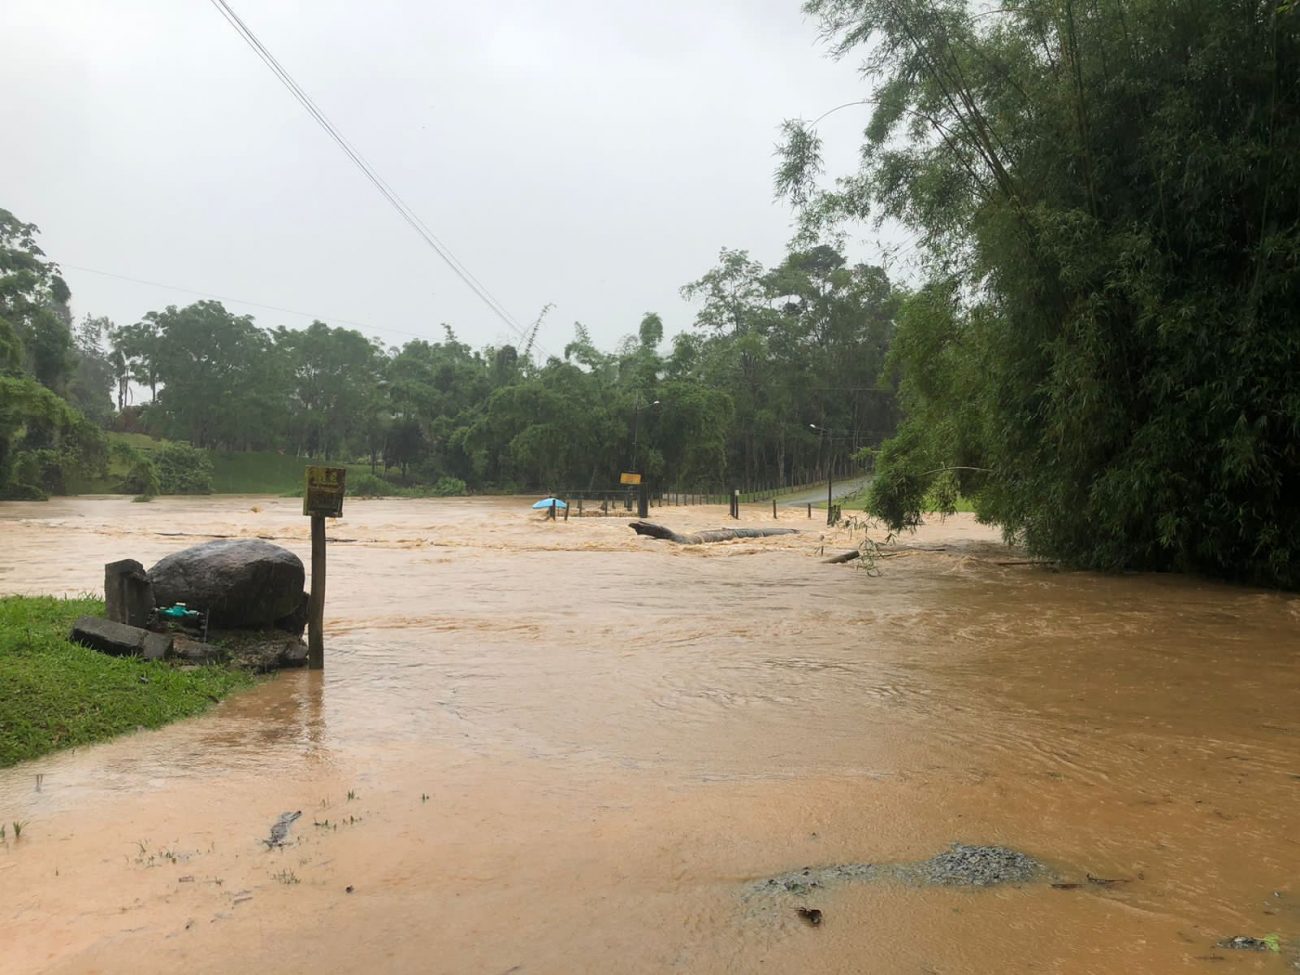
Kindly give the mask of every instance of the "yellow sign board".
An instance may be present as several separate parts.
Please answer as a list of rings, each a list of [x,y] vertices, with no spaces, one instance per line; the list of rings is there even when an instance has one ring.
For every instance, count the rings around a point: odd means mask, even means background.
[[[306,480],[302,514],[307,515],[341,518],[345,486],[346,468],[318,466],[307,466],[306,471]]]
[[[637,472],[621,472],[620,484],[625,485],[640,485],[643,476]]]

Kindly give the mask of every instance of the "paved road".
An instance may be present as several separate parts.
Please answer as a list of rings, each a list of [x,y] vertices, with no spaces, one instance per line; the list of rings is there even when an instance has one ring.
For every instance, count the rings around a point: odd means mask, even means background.
[[[803,506],[809,503],[825,502],[827,495],[825,484],[821,486],[795,495],[778,498],[778,504],[786,506]],[[856,492],[865,486],[871,481],[868,475],[836,481],[833,486],[833,496],[837,499]]]

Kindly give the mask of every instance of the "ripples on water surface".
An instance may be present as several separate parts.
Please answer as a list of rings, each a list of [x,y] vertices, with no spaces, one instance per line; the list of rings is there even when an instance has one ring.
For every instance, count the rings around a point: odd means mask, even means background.
[[[925,528],[922,541],[950,552],[905,552],[884,562],[880,577],[817,560],[851,543],[788,511],[802,535],[685,549],[634,537],[621,518],[541,522],[518,501],[350,502],[348,518],[331,525],[327,672],[285,674],[193,721],[0,772],[0,814],[31,821],[22,843],[0,850],[0,943],[7,971],[170,970],[541,972],[601,971],[1092,972],[1286,970],[1288,953],[1244,956],[1212,948],[1218,937],[1240,933],[1300,938],[1296,883],[1300,865],[1300,612],[1294,597],[1167,577],[1086,575],[1007,565],[993,533],[962,517]],[[307,524],[290,499],[223,499],[131,503],[108,499],[0,506],[1,590],[27,592],[99,590],[106,560],[156,557],[210,535],[267,536],[307,556]],[[786,915],[752,915],[738,893],[752,879],[813,863],[880,862],[928,856],[956,839],[1024,848],[1064,874],[1133,878],[1114,888],[963,891],[860,886],[818,895],[827,923],[815,930]],[[289,849],[269,852],[258,841],[281,811],[304,809]],[[687,530],[724,523],[721,509],[661,509],[655,519]]]

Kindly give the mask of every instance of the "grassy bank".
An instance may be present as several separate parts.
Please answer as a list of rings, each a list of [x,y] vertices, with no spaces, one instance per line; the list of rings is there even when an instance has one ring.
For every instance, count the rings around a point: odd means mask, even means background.
[[[200,712],[230,692],[254,683],[249,675],[219,666],[183,671],[163,663],[111,657],[70,642],[67,638],[73,620],[82,615],[103,613],[103,603],[93,599],[59,599],[48,597],[0,597],[0,736],[0,768],[62,748],[101,740],[142,727],[153,728]]]
[[[369,464],[349,464],[268,452],[229,452],[207,451],[212,464],[212,487],[215,494],[299,495],[303,491],[304,467],[311,465],[347,466],[349,481],[370,475]],[[129,463],[123,456],[111,452],[105,475],[70,484],[72,494],[116,494],[128,471]],[[151,438],[145,434],[112,432],[107,434],[110,445],[121,444],[150,457],[168,441]]]
[[[301,495],[304,488],[304,472],[306,467],[316,465],[345,466],[348,471],[347,477],[350,484],[363,474],[370,475],[369,466],[364,464],[342,464],[338,461],[328,461],[271,453],[245,452],[214,452],[210,453],[213,466],[212,486],[215,494],[240,494]]]
[[[869,486],[837,500],[843,511],[861,511],[866,509],[870,487]],[[970,500],[963,496],[958,496],[954,506],[956,513],[973,513],[974,509]],[[932,496],[927,496],[925,510],[934,514],[938,509],[937,499]],[[823,501],[814,506],[825,509],[827,502]]]

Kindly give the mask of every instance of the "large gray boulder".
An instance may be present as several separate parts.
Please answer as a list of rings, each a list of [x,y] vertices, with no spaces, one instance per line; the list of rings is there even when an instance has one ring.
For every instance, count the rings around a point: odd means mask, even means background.
[[[199,544],[165,557],[150,569],[148,574],[158,605],[167,606],[181,601],[191,609],[207,612],[210,626],[222,629],[261,628],[275,625],[297,614],[304,601],[304,566],[298,556],[284,548],[258,539],[229,539]]]

